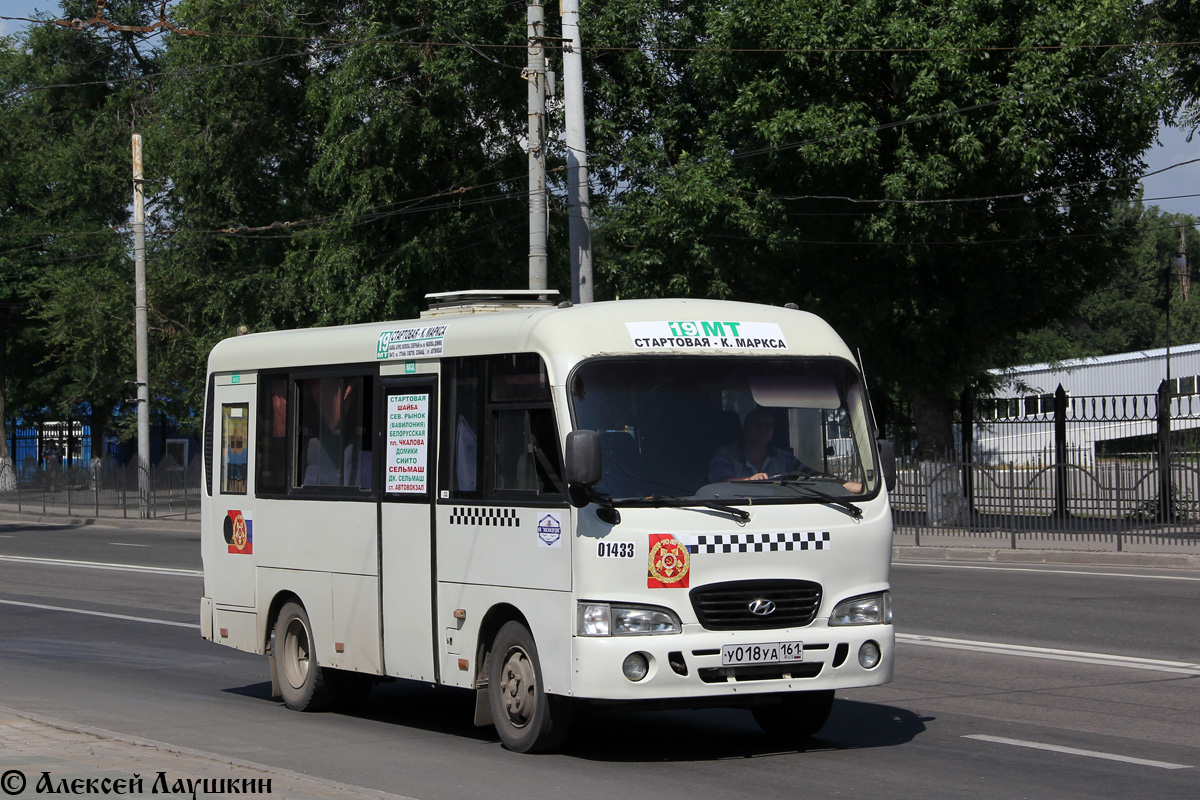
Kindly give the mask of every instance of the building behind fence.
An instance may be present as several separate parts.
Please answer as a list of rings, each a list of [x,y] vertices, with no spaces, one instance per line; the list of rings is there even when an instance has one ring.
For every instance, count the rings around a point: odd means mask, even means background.
[[[1200,343],[1173,348],[1169,360],[1165,349],[1021,368],[1006,373],[1010,383],[993,398],[964,398],[956,431],[957,459],[937,463],[919,462],[912,456],[913,431],[906,425],[891,426],[888,432],[901,453],[897,489],[892,498],[899,532],[1008,536],[1015,542],[1017,536],[1046,538],[1067,537],[1125,538],[1197,544],[1200,524]],[[1173,378],[1165,380],[1169,362]],[[1059,380],[1048,390],[1046,380]]]
[[[123,442],[113,435],[105,435],[101,452],[93,452],[90,425],[78,420],[29,423],[10,422],[8,441],[16,479],[16,491],[0,493],[0,502],[19,511],[77,514],[134,518],[139,517],[139,493],[135,443]],[[150,517],[189,517],[198,512],[200,486],[199,461],[194,439],[175,434],[164,423],[152,439],[149,489]]]

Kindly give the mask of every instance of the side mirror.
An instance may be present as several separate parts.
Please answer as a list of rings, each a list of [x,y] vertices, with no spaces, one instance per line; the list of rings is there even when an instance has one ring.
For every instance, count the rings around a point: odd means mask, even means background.
[[[894,444],[888,440],[881,438],[877,440],[881,471],[884,475],[886,487],[889,492],[893,491],[895,488],[897,476]]]
[[[598,432],[591,430],[578,430],[567,433],[566,441],[565,464],[566,479],[569,487],[590,487],[600,482],[602,474],[600,438]]]

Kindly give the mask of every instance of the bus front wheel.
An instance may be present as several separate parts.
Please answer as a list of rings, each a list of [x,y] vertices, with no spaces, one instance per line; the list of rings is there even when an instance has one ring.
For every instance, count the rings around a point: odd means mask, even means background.
[[[311,625],[305,609],[297,603],[286,603],[280,611],[274,627],[273,656],[276,660],[280,692],[287,708],[300,711],[317,711],[326,709],[330,704],[332,692],[326,681],[324,671],[317,662]]]
[[[522,623],[511,621],[500,628],[494,640],[488,663],[488,694],[495,727],[502,742],[511,750],[526,753],[546,752],[557,748],[564,742],[569,731],[573,709],[569,698],[546,693],[536,647],[530,632]]]

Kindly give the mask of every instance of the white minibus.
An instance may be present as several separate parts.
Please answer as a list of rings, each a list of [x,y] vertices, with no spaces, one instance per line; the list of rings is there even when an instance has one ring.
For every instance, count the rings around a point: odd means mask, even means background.
[[[477,725],[494,725],[503,744],[519,752],[549,751],[562,744],[579,703],[748,708],[765,731],[787,741],[811,736],[827,722],[836,690],[884,684],[892,678],[894,643],[889,587],[892,523],[885,475],[895,474],[889,448],[878,440],[862,375],[848,347],[822,319],[796,309],[730,302],[678,299],[556,304],[535,290],[430,294],[430,309],[415,320],[244,335],[219,342],[208,359],[204,440],[202,632],[207,640],[268,657],[273,685],[289,708],[312,711],[361,700],[378,680],[404,679],[474,691]]]

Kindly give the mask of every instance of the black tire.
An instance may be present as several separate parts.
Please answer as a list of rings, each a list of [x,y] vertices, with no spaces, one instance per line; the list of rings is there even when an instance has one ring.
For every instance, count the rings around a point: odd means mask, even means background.
[[[501,740],[506,747],[517,752],[528,753],[548,752],[561,746],[569,732],[573,714],[573,707],[569,698],[545,693],[542,673],[534,640],[528,629],[522,623],[511,621],[501,627],[494,640],[488,663],[488,693],[494,724]]]
[[[316,659],[314,639],[310,622],[305,609],[297,603],[286,603],[279,612],[274,629],[273,656],[275,660],[276,674],[281,694],[287,708],[299,711],[326,711],[335,699],[334,687],[327,681],[326,671],[322,669]]]
[[[834,698],[834,690],[819,690],[776,695],[779,702],[756,706],[752,710],[755,720],[767,735],[782,741],[798,742],[815,735],[827,722],[832,709]]]

